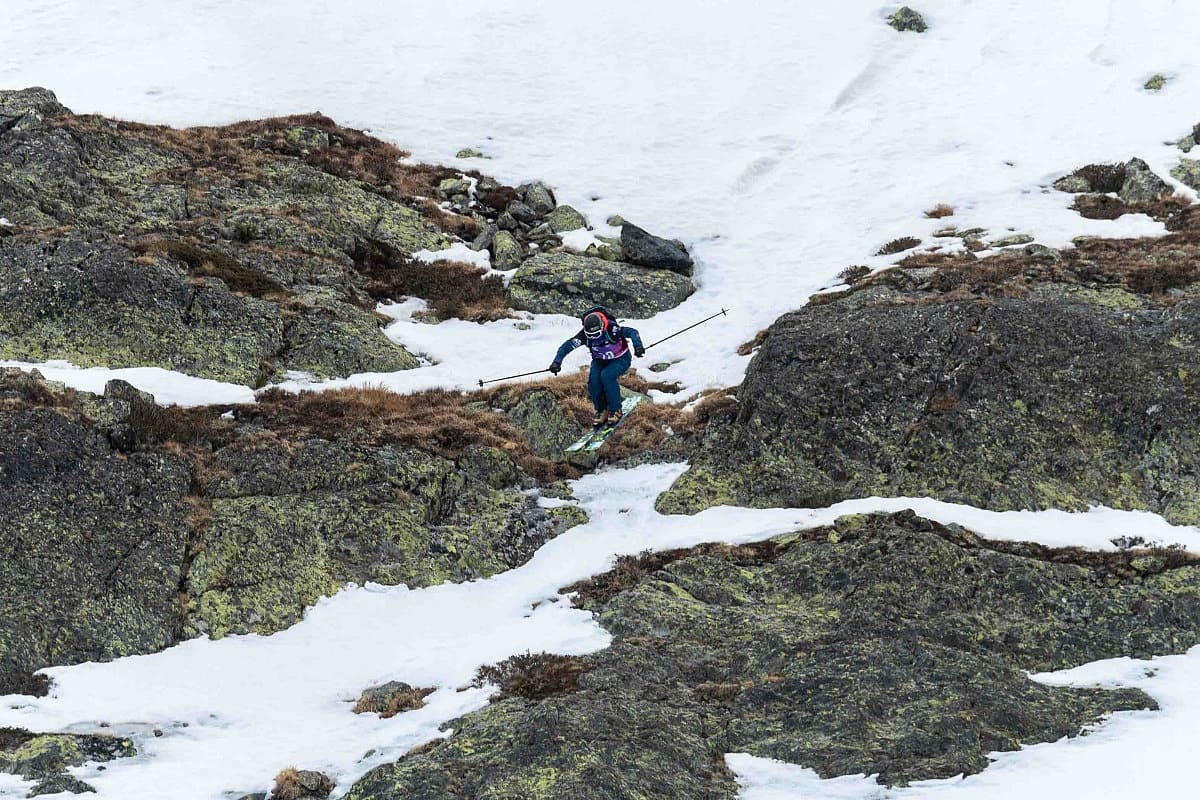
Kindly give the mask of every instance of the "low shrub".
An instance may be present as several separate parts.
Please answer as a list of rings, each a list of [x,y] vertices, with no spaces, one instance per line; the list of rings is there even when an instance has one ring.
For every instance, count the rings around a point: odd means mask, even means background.
[[[488,684],[495,684],[500,690],[491,697],[493,701],[511,697],[519,697],[531,700],[540,700],[577,691],[579,678],[594,667],[582,658],[548,653],[527,653],[507,658],[498,664],[484,666],[479,669],[472,685],[478,687]]]

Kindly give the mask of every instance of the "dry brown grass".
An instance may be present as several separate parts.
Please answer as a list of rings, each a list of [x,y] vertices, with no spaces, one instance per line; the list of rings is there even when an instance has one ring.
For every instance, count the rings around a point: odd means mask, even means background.
[[[268,800],[298,800],[301,796],[301,788],[298,771],[292,766],[279,772],[275,777],[273,788]]]
[[[845,268],[838,273],[838,279],[847,284],[853,284],[870,275],[872,271],[871,268],[864,265],[853,265]]]
[[[415,206],[422,216],[443,232],[449,233],[469,242],[479,234],[479,226],[475,219],[445,210],[435,200],[423,197],[416,200]]]
[[[769,333],[769,328],[764,328],[757,332],[752,340],[742,343],[737,349],[737,353],[744,356],[752,354],[756,350],[765,342]]]
[[[503,280],[498,276],[485,277],[485,270],[469,264],[447,261],[428,263],[413,259],[386,243],[371,240],[362,245],[354,256],[355,269],[367,278],[364,290],[375,300],[398,300],[411,296],[423,298],[439,319],[457,318],[478,323],[510,317]]]
[[[579,678],[594,667],[584,659],[576,656],[567,656],[548,653],[527,653],[507,658],[498,664],[480,667],[472,684],[477,687],[487,684],[495,684],[500,690],[490,698],[494,701],[512,697],[519,697],[531,700],[540,700],[577,691]]]
[[[933,208],[925,212],[925,218],[939,219],[954,215],[954,211],[955,211],[953,207],[943,203],[940,203]]]
[[[424,450],[453,460],[461,456],[467,447],[475,444],[494,447],[509,454],[519,466],[532,476],[545,482],[578,477],[580,473],[574,467],[539,457],[530,450],[527,440],[502,414],[467,405],[480,397],[439,389],[404,395],[373,386],[318,392],[307,391],[295,394],[272,388],[259,395],[257,404],[240,407],[238,416],[265,426],[289,438],[340,438],[366,445],[398,444]]]
[[[363,694],[354,707],[353,712],[357,714],[366,713],[377,713],[381,719],[391,718],[400,713],[423,708],[426,704],[424,698],[436,690],[432,688],[412,688],[407,691],[397,691],[390,694],[386,703],[381,703],[367,693]]]
[[[779,545],[771,539],[749,544],[733,546],[721,543],[707,543],[688,548],[659,551],[647,551],[635,556],[619,556],[613,568],[606,572],[562,588],[559,592],[575,594],[574,603],[579,608],[605,605],[619,594],[635,586],[644,578],[676,561],[695,556],[707,556],[724,560],[743,566],[763,564],[773,561],[781,551]]]
[[[894,239],[882,245],[875,254],[876,256],[893,255],[915,247],[921,244],[921,239],[909,236]]]

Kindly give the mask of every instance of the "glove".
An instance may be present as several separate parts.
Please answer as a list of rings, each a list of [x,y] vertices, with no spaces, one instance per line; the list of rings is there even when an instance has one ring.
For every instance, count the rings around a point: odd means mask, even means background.
[[[558,362],[554,362],[549,366],[548,371],[556,375],[560,373],[561,369],[561,364]]]
[[[640,357],[638,358],[645,356],[645,351],[644,347],[639,346],[634,348],[634,352],[635,356]]]

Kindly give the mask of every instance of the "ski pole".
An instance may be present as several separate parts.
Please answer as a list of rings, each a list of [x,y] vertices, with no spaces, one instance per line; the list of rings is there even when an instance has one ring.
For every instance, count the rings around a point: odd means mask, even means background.
[[[683,333],[717,317],[726,315],[727,309],[723,309],[719,312],[698,322],[688,326],[653,343],[643,348],[647,350],[667,340]]]
[[[478,384],[481,387],[487,384],[523,377],[549,372],[551,370],[543,368],[539,370],[488,380],[479,379]]]

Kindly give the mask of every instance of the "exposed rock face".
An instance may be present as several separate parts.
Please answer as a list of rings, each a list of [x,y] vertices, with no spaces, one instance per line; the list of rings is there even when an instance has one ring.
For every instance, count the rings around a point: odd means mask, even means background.
[[[129,740],[111,736],[54,734],[38,735],[23,730],[9,728],[0,730],[0,771],[18,775],[25,779],[39,781],[29,796],[59,792],[94,792],[90,786],[71,777],[65,770],[95,761],[103,762],[136,755],[137,751]]]
[[[925,495],[996,509],[1082,509],[1092,504],[1157,511],[1176,523],[1200,523],[1200,291],[1200,271],[1181,258],[1192,245],[1182,236],[1145,247],[1094,243],[1058,258],[1016,254],[1008,260],[963,261],[952,269],[898,270],[859,285],[835,301],[786,314],[770,328],[737,395],[741,403],[736,419],[723,431],[712,430],[691,468],[659,502],[661,510],[688,511],[719,503],[820,507],[847,498],[876,494]],[[1153,298],[1112,285],[1123,280],[1130,286],[1174,286]],[[1003,290],[986,288],[997,275],[1007,275]],[[975,280],[982,295],[970,294]],[[1052,272],[1061,282],[1044,282]]]
[[[1116,193],[1122,202],[1133,205],[1152,203],[1173,194],[1171,187],[1151,170],[1144,160],[1135,157],[1124,163],[1087,165],[1066,176],[1055,181],[1054,186],[1059,190],[1072,193],[1094,192],[1103,194]]]
[[[332,441],[307,432],[269,431],[251,422],[219,420],[219,410],[165,411],[124,382],[111,382],[107,398],[71,392],[13,370],[0,373],[0,586],[0,687],[5,693],[46,691],[30,674],[41,667],[153,652],[191,635],[277,631],[299,620],[304,608],[350,581],[422,585],[489,575],[523,564],[543,542],[583,520],[577,508],[543,510],[520,489],[532,481],[504,452],[478,444],[454,460],[405,446]]]
[[[581,586],[585,604],[615,637],[612,647],[588,657],[575,693],[534,700],[508,698],[450,724],[455,732],[439,744],[369,773],[346,796],[355,800],[420,800],[452,796],[547,798],[597,797],[734,798],[737,786],[721,761],[725,753],[743,751],[811,766],[823,776],[876,772],[888,784],[981,771],[990,752],[1077,734],[1082,727],[1113,710],[1155,707],[1140,690],[1057,689],[1030,681],[1025,672],[1061,668],[1109,656],[1180,652],[1200,640],[1200,567],[1178,566],[1138,580],[1129,553],[1104,557],[1019,545],[988,545],[962,529],[936,525],[910,514],[846,517],[833,526],[739,548],[709,546],[633,559]]]
[[[624,259],[636,265],[657,269],[664,269],[684,275],[692,276],[694,264],[686,250],[680,243],[658,237],[631,223],[626,223],[621,227],[620,244]]]
[[[65,358],[84,366],[160,366],[212,378],[257,386],[293,368],[325,377],[416,367],[417,360],[382,335],[351,258],[363,240],[380,241],[406,252],[445,247],[449,238],[402,201],[399,189],[437,180],[437,170],[413,170],[397,164],[401,151],[317,116],[181,131],[72,115],[45,90],[0,93],[0,215],[18,226],[0,250],[0,358],[35,359]]]
[[[523,263],[514,276],[509,288],[512,306],[538,313],[557,313],[580,316],[590,305],[603,304],[622,317],[644,318],[681,304],[692,292],[694,288],[689,278],[666,270],[645,268],[624,263],[565,253],[555,253],[535,256]]]

